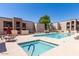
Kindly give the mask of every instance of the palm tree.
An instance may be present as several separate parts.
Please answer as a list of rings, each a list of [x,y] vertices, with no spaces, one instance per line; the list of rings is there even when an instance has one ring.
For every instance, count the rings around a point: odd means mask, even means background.
[[[50,18],[49,16],[45,15],[41,17],[39,21],[39,23],[46,25],[45,26],[45,30],[49,30],[49,24],[51,23]]]

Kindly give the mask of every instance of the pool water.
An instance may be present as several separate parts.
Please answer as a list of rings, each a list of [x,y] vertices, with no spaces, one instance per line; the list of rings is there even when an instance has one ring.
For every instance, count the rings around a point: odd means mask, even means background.
[[[46,34],[34,35],[34,37],[47,37],[59,39],[63,38],[72,34],[69,33],[65,33],[63,34],[57,33],[49,33],[51,34],[48,33]]]
[[[29,56],[38,56],[43,53],[51,49],[56,47],[58,45],[56,44],[55,44],[43,41],[39,40],[35,40],[37,41],[33,41],[22,43],[18,44],[22,47],[20,48],[24,48],[22,49],[27,53],[28,53]],[[52,51],[52,53],[53,53],[53,52]]]

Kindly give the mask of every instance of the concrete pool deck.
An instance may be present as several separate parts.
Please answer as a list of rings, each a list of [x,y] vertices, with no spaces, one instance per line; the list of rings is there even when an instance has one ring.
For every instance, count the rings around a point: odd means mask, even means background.
[[[8,42],[7,41],[6,46],[7,51],[2,53],[0,53],[0,56],[27,56],[27,54],[18,46],[16,42]]]
[[[75,40],[73,37],[77,36],[78,35],[79,35],[79,34],[73,34],[75,35],[70,36],[60,39],[56,39],[44,37],[33,37],[33,33],[32,35],[24,35],[18,36],[16,37],[17,41],[18,42],[6,42],[6,45],[7,51],[3,53],[0,53],[0,56],[28,56],[28,54],[24,52],[24,50],[17,44],[20,43],[26,42],[34,40],[40,40],[38,39],[45,41],[53,43],[60,45],[56,47],[50,50],[49,50],[46,52],[40,55],[41,56],[79,56],[79,40]]]

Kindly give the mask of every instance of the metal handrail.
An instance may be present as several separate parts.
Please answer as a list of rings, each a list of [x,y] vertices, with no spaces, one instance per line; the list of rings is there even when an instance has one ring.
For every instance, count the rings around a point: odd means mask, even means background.
[[[35,49],[35,45],[34,44],[30,44],[28,48],[28,52],[29,51],[31,46],[33,46],[33,51],[32,49],[31,57],[33,54]]]

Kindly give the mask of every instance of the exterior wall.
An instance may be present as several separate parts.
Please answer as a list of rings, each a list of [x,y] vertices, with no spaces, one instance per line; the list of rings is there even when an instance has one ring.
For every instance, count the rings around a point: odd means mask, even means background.
[[[12,22],[12,19],[11,18],[1,17],[0,18],[0,31],[5,31],[3,30],[7,28],[8,27],[4,27],[4,21]],[[11,28],[12,30],[12,27]]]
[[[12,35],[18,35],[17,30],[12,30],[11,33],[12,31]]]
[[[25,35],[28,34],[29,34],[29,30],[21,30],[21,34]]]
[[[0,18],[0,31],[3,31],[3,22]]]
[[[18,31],[18,34],[21,34],[22,26],[22,19],[20,18],[13,17],[15,18],[13,18],[14,22],[13,20],[14,24],[14,29]],[[17,22],[19,22],[19,26],[18,27]]]
[[[65,32],[65,31],[69,31],[74,32],[78,29],[76,29],[77,25],[77,19],[73,19],[71,20],[60,22],[59,21],[61,28],[61,30]],[[57,23],[54,23],[54,25],[56,28],[57,30]],[[71,28],[67,29],[67,27],[68,26]],[[72,24],[72,21],[74,21],[74,24]],[[70,25],[67,25],[67,23],[70,23]],[[73,25],[74,29],[72,27]]]
[[[50,27],[50,32],[53,32],[57,30],[57,28],[55,27],[58,27],[54,25],[56,25],[56,22],[55,24],[51,24]]]
[[[57,23],[53,23],[52,25],[57,29]]]
[[[35,25],[35,32],[37,32],[37,23],[33,24]]]
[[[76,27],[76,28],[79,33],[79,20],[77,20]]]
[[[4,31],[4,28],[8,29],[6,28],[8,27],[4,27],[4,21],[12,22],[12,28],[11,26],[12,30],[17,30],[17,33],[20,34],[21,34],[21,31],[24,30],[29,30],[31,34],[32,33],[35,32],[34,23],[30,21],[23,21],[22,18],[18,18],[16,17],[12,18],[0,17],[0,31]],[[25,23],[26,25],[25,29],[23,29],[22,24]],[[20,23],[18,27],[17,25],[17,21],[18,22]]]
[[[62,29],[60,30],[65,31],[66,31],[66,22],[60,22],[60,25]]]
[[[70,24],[70,29],[68,30],[73,31],[77,30],[76,29],[76,22],[77,24],[76,20],[75,18],[75,20],[67,21],[66,20],[66,24],[65,28],[67,26],[67,22],[71,23]],[[73,22],[75,23],[72,23]],[[74,27],[74,28],[73,29],[73,27]],[[67,31],[67,28],[66,29]]]
[[[30,33],[35,33],[35,26],[33,22],[27,21],[26,22],[26,29],[29,30]]]
[[[39,24],[39,22],[36,26],[37,28],[37,32],[44,32],[45,28],[44,24]]]

